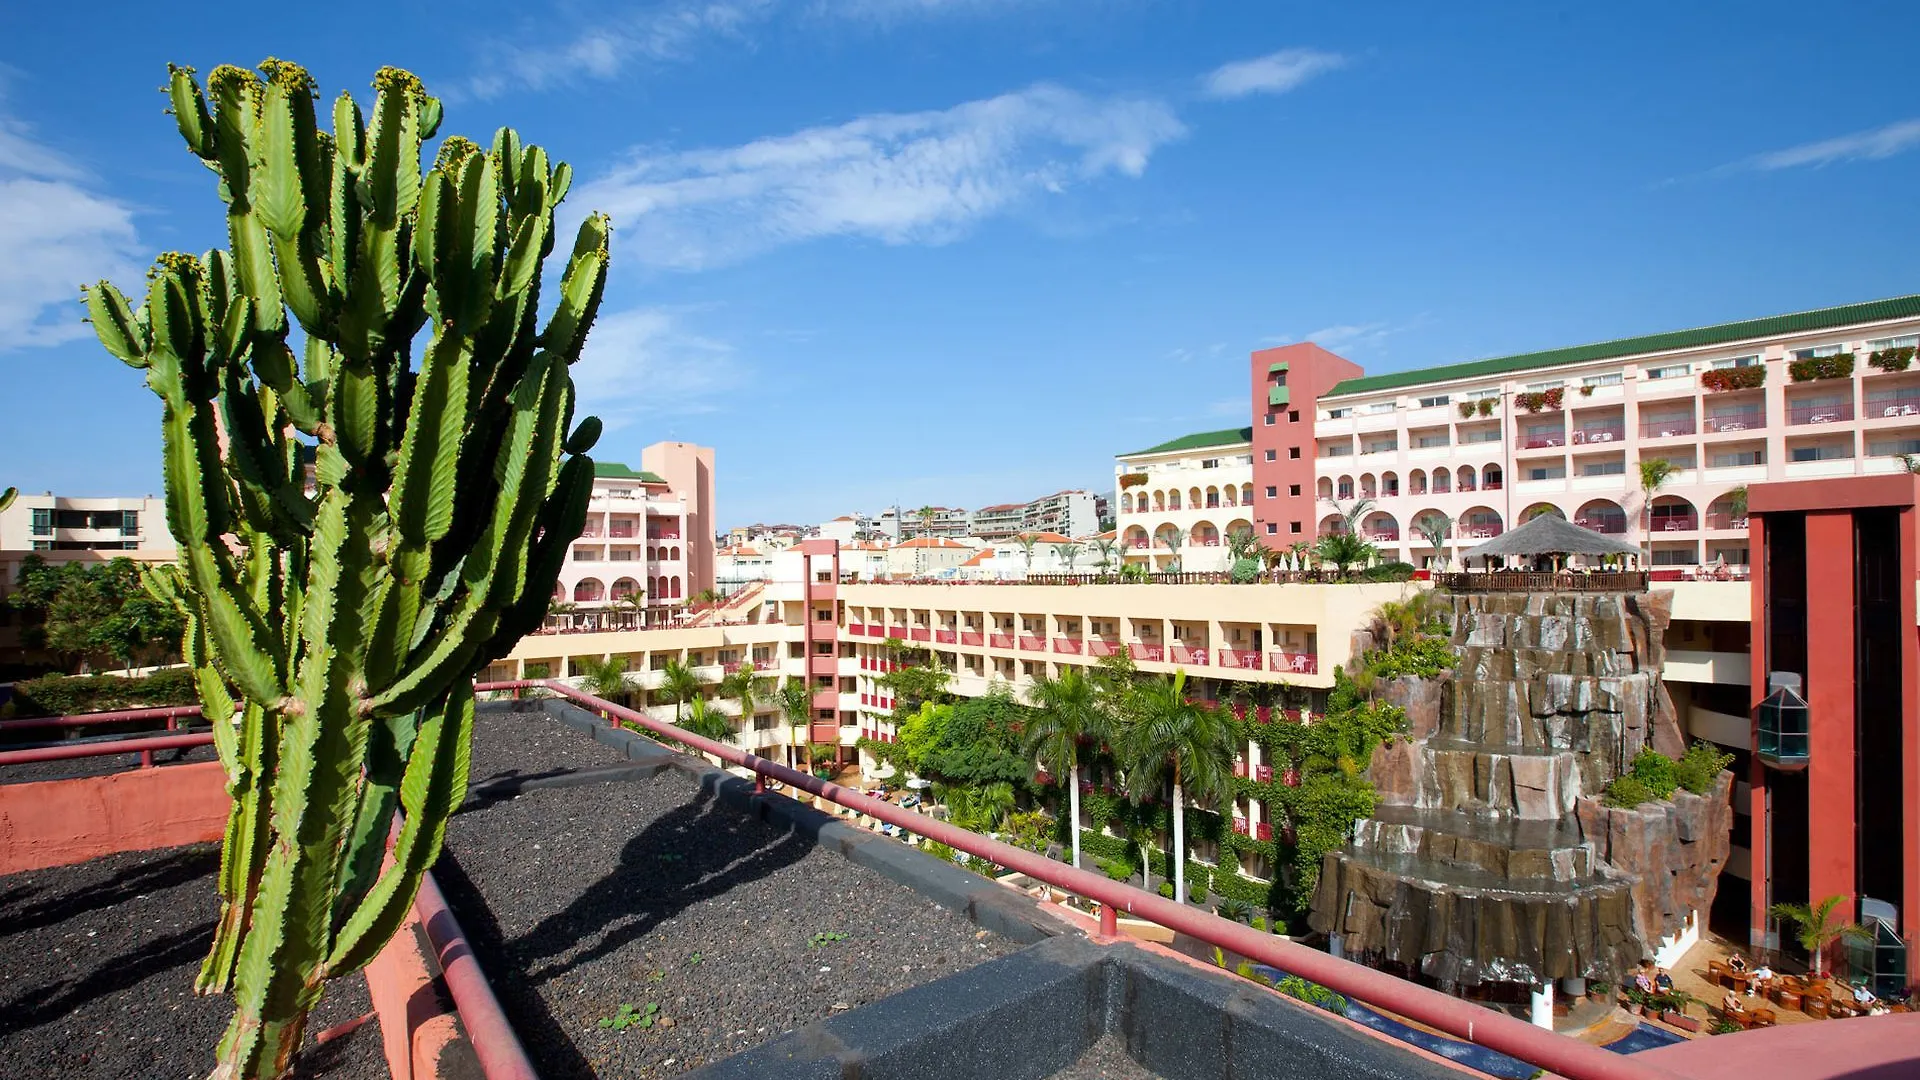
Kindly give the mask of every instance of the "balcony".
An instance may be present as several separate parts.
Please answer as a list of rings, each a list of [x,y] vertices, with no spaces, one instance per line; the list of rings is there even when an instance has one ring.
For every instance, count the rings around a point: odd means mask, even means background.
[[[989,647],[1003,649],[1011,649],[1015,647],[1015,640],[1013,634],[993,633],[988,636]]]
[[[597,527],[589,526],[579,534],[582,539],[600,538],[603,534]]]
[[[1643,439],[1654,439],[1690,436],[1696,433],[1696,424],[1692,416],[1678,418],[1642,420],[1640,434]]]
[[[630,539],[636,537],[636,530],[632,525],[626,526],[613,526],[608,530],[607,535],[612,538]],[[679,538],[676,533],[672,538]]]
[[[1021,633],[1017,640],[1018,648],[1023,651],[1046,652],[1046,643],[1044,638]]]
[[[908,628],[904,626],[894,625],[887,626],[886,637],[903,641],[907,640],[909,636]]]
[[[1712,434],[1756,430],[1765,426],[1764,412],[1758,408],[1746,409],[1726,410],[1709,413],[1704,419],[1704,432]]]
[[[1899,391],[1889,394],[1881,393],[1868,395],[1864,407],[1864,419],[1875,419],[1920,416],[1920,392]]]
[[[1574,445],[1591,444],[1610,444],[1624,440],[1625,433],[1624,424],[1583,425],[1572,432],[1571,441]]]
[[[1119,642],[1103,638],[1090,638],[1085,643],[1086,655],[1093,657],[1103,657],[1117,655],[1120,651]]]
[[[1130,656],[1137,661],[1145,661],[1162,662],[1165,658],[1165,647],[1157,643],[1134,642],[1128,646]]]
[[[1269,653],[1270,670],[1300,674],[1318,674],[1317,654],[1277,650]]]
[[[757,672],[765,672],[778,670],[780,663],[779,659],[774,657],[757,657],[752,662],[753,669]]]
[[[1209,650],[1204,647],[1191,647],[1183,645],[1175,645],[1170,647],[1170,655],[1173,662],[1198,666],[1209,666]]]
[[[1747,531],[1749,527],[1749,521],[1747,515],[1743,514],[1736,516],[1727,513],[1713,512],[1706,516],[1706,527],[1710,530],[1730,530]]]
[[[1062,636],[1053,638],[1053,651],[1057,653],[1079,655],[1082,651],[1082,642],[1076,638]]]
[[[1565,442],[1564,432],[1523,432],[1515,436],[1514,446],[1518,450],[1547,449],[1561,447]]]
[[[979,647],[984,645],[984,635],[977,631],[962,631],[959,635],[959,644],[971,647]]]
[[[660,529],[662,530],[648,530],[646,538],[650,540],[679,540],[683,537],[678,529],[670,530]]]
[[[1400,541],[1400,533],[1396,530],[1362,530],[1363,536],[1369,541],[1375,543],[1388,543]]]
[[[936,643],[943,644],[956,644],[958,641],[958,635],[956,631],[951,629],[939,629],[934,632],[934,639]]]
[[[1219,666],[1247,670],[1261,670],[1261,653],[1257,650],[1222,649],[1217,652]]]
[[[917,626],[910,629],[910,640],[918,642],[926,642],[932,640],[932,632],[930,628],[926,627]]]
[[[1852,402],[1835,402],[1837,403],[1802,405],[1792,406],[1787,409],[1787,424],[1792,425],[1822,424],[1854,420],[1854,410]]]
[[[1675,532],[1690,532],[1698,529],[1698,518],[1690,512],[1681,514],[1661,515],[1656,514],[1651,520],[1651,532],[1655,534]]]

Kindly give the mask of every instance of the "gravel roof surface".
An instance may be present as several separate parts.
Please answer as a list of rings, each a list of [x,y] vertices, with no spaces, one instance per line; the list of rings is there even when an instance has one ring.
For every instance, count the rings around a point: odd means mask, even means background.
[[[218,847],[211,844],[108,856],[78,865],[0,876],[0,1077],[204,1078],[213,1066],[213,1050],[232,1012],[229,998],[194,995],[191,987],[210,942],[218,910]],[[317,1049],[312,1047],[313,1034],[371,1011],[365,980],[356,976],[332,983],[309,1022],[309,1043],[295,1076],[362,1080],[386,1073],[377,1019]]]
[[[506,777],[525,777],[624,764],[628,760],[623,753],[560,723],[538,708],[538,702],[515,702],[520,711],[477,710],[471,752],[470,783],[477,784]]]
[[[1078,1061],[1064,1069],[1051,1075],[1047,1080],[1160,1080],[1159,1075],[1149,1071],[1125,1053],[1123,1037],[1109,1032],[1096,1041]]]
[[[137,768],[139,763],[137,752],[0,767],[0,784],[20,783],[101,775]],[[213,746],[206,746],[156,752],[154,756],[156,765],[216,760],[217,756]],[[172,733],[160,731],[150,734],[163,735]]]
[[[448,850],[434,870],[541,1075],[549,1080],[667,1076],[708,1064],[809,1023],[1019,949],[916,893],[844,858],[710,801],[689,775],[670,770],[653,779],[535,790],[459,814],[450,828]],[[622,1004],[655,1009],[650,1026],[606,1031],[598,1020],[615,1018]]]

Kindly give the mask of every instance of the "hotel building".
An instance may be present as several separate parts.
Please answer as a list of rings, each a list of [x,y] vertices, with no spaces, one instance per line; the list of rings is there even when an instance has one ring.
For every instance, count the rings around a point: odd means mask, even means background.
[[[556,584],[555,599],[590,610],[627,602],[641,594],[647,608],[682,606],[704,591],[715,588],[716,557],[713,524],[713,449],[684,443],[659,443],[643,448],[641,470],[615,462],[597,461],[585,529],[575,543]]]

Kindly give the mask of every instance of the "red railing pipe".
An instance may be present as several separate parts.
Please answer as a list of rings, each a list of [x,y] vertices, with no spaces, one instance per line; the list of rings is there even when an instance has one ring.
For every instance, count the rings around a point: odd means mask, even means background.
[[[463,931],[430,872],[423,877],[414,908],[444,974],[445,983],[471,1043],[486,1080],[538,1080],[537,1073],[491,987]]]
[[[0,731],[19,730],[46,727],[76,727],[108,723],[155,719],[170,720],[201,716],[200,705],[186,706],[145,708],[73,715],[15,719],[0,721]]]
[[[554,680],[517,680],[475,685],[476,692],[541,687],[590,708],[780,782],[1102,904],[1322,984],[1350,998],[1377,1005],[1461,1039],[1499,1051],[1572,1080],[1668,1080],[1672,1074],[1592,1044],[1556,1034],[1514,1018],[1121,883],[985,837],[759,757],[730,744],[711,740]]]
[[[143,761],[151,761],[148,755],[156,751],[212,745],[213,737],[210,732],[72,743],[0,752],[0,766],[38,763],[92,757],[134,753],[143,754]]]

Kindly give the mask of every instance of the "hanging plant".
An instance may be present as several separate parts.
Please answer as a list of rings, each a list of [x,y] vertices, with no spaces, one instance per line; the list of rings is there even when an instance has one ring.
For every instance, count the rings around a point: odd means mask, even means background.
[[[1529,413],[1552,412],[1559,411],[1563,406],[1564,388],[1555,388],[1547,391],[1524,393],[1516,397],[1516,402]]]
[[[1590,398],[1597,387],[1591,384],[1584,384],[1579,389],[1580,395],[1584,398]]]
[[[1119,479],[1120,487],[1124,489],[1144,485],[1148,478],[1145,472],[1124,474]]]
[[[1475,409],[1475,402],[1469,401],[1463,401],[1458,403],[1457,407],[1460,415],[1464,419],[1470,418],[1474,415]]]
[[[1888,372],[1898,372],[1907,370],[1913,359],[1916,351],[1915,347],[1899,347],[1885,350],[1876,350],[1870,354],[1868,362],[1870,366]]]
[[[1757,388],[1765,384],[1767,370],[1762,364],[1743,367],[1712,369],[1702,373],[1700,377],[1702,386],[1711,392],[1724,392]]]
[[[1850,377],[1854,368],[1854,353],[1840,353],[1829,356],[1803,358],[1792,362],[1788,367],[1792,381],[1796,383]]]
[[[1481,398],[1477,404],[1476,409],[1480,417],[1489,417],[1493,415],[1495,404],[1495,398]]]

